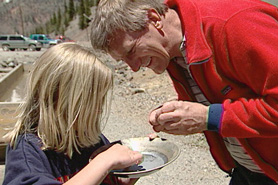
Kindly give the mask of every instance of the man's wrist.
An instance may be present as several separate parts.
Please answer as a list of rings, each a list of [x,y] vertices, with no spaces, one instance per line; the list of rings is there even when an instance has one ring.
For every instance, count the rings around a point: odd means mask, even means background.
[[[209,107],[209,109],[207,119],[207,129],[210,131],[216,131],[218,132],[220,128],[222,118],[223,110],[222,104],[211,104]]]

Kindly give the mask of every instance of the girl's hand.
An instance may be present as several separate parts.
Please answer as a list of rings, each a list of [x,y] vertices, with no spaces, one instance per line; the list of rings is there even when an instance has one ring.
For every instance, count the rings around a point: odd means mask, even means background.
[[[64,184],[71,185],[82,184],[91,185],[95,185],[100,184],[103,180],[109,173],[112,170],[119,169],[123,169],[132,165],[137,164],[142,160],[142,156],[139,152],[133,151],[129,148],[125,146],[118,144],[112,144],[103,147],[94,154],[93,153],[94,158],[91,158],[90,162],[80,171],[68,181]],[[121,185],[131,185],[135,183],[138,179],[127,179],[123,180],[120,180]]]
[[[139,164],[141,162],[142,158],[142,154],[136,151],[134,151],[127,147],[119,144],[114,144],[104,151],[96,156],[95,158],[103,158],[103,161],[109,162],[111,166],[110,169],[111,170],[119,169],[123,169],[127,167],[131,166],[135,164]]]

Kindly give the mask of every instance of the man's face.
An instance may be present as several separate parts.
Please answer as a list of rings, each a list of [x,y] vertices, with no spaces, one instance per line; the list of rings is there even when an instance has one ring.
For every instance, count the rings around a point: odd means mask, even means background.
[[[170,59],[169,53],[168,53],[166,48],[167,42],[161,33],[157,28],[150,23],[144,31],[127,33],[122,31],[118,32],[111,40],[109,45],[110,49],[109,53],[114,59],[118,60],[122,60],[130,66],[133,71],[138,71],[142,67],[147,67],[153,70],[155,73],[160,74],[164,72],[167,67],[169,63]]]

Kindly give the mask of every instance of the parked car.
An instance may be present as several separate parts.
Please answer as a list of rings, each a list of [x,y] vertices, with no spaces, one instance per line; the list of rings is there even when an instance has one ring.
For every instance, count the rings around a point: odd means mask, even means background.
[[[44,46],[49,47],[56,45],[62,42],[60,39],[52,39],[46,34],[31,34],[30,37],[31,39],[36,40],[43,44]]]
[[[63,42],[75,42],[75,40],[72,40],[72,39],[68,37],[63,35],[58,35],[60,36],[56,36],[56,39],[59,39]]]
[[[21,49],[25,50],[29,49],[31,51],[40,51],[42,47],[42,44],[35,40],[33,40],[29,38],[22,35],[0,35],[0,45],[4,51],[9,51],[7,50],[15,51],[15,49]]]

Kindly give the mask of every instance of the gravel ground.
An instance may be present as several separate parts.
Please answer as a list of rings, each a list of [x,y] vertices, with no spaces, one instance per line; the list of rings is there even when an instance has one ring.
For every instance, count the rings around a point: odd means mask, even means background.
[[[142,69],[136,73],[131,72],[129,68],[125,64],[112,62],[107,58],[101,56],[103,60],[115,70],[115,86],[114,88],[110,116],[102,132],[112,141],[120,139],[139,137],[144,137],[153,132],[152,127],[147,123],[149,111],[155,107],[175,96],[175,93],[167,74],[156,75],[150,69]],[[222,185],[228,184],[229,180],[224,172],[219,169],[210,155],[208,147],[203,135],[199,134],[187,136],[175,136],[162,133],[158,133],[160,137],[165,138],[177,144],[181,151],[181,153],[177,160],[153,174],[140,178],[136,184],[141,185],[146,185],[150,184],[155,185]],[[20,63],[32,63],[45,49],[40,52],[17,51],[13,52],[6,52],[0,51],[0,61],[9,60],[13,59]],[[0,183],[3,179],[5,165],[0,165]],[[80,43],[87,46],[89,43]]]
[[[125,64],[109,62],[109,58],[101,56],[106,63],[115,69],[115,84],[111,111],[110,116],[102,132],[112,141],[126,138],[139,137],[144,137],[153,132],[147,121],[149,111],[153,108],[168,100],[176,94],[173,89],[167,74],[156,75],[151,71],[147,69],[142,69],[136,73],[131,72]],[[177,144],[181,151],[181,153],[177,160],[153,174],[140,178],[136,185],[143,185],[222,185],[229,184],[229,178],[227,178],[225,173],[218,168],[211,156],[206,142],[202,134],[198,134],[187,136],[175,136],[162,133],[158,133],[160,137],[165,138]],[[6,52],[0,51],[0,63],[9,60],[13,60],[19,63],[31,63],[46,50],[44,49],[39,52],[18,51],[12,52]],[[5,166],[0,164],[0,183],[2,184]],[[277,0],[264,0],[277,6],[278,4]],[[88,47],[91,44],[87,43],[79,43]],[[0,72],[0,79],[6,74]]]

